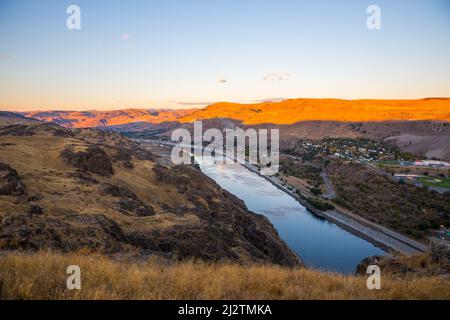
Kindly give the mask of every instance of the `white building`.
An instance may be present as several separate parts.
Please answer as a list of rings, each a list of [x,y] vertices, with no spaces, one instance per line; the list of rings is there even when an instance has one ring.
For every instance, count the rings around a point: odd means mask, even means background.
[[[442,161],[430,160],[420,160],[422,161],[417,161],[413,164],[416,166],[427,167],[436,167],[440,168],[445,167],[450,167],[450,164],[446,162]]]

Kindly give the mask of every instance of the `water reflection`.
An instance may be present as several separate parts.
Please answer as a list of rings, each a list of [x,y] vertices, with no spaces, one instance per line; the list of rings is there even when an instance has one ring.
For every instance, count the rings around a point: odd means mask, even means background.
[[[300,255],[307,266],[323,270],[345,273],[354,273],[357,264],[364,258],[371,255],[380,255],[385,253],[370,243],[358,237],[323,219],[316,217],[290,196],[278,189],[265,179],[237,164],[209,164],[198,161],[203,172],[224,188],[244,201],[251,211],[263,214],[268,217],[278,231],[281,237]]]

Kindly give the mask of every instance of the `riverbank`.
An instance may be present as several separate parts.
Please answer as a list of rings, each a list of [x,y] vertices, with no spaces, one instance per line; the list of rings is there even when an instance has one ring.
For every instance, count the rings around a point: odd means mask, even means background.
[[[406,255],[410,255],[427,251],[428,247],[418,242],[408,238],[396,232],[356,216],[345,213],[338,209],[326,211],[319,210],[306,201],[300,196],[293,192],[276,177],[272,176],[261,175],[259,168],[248,163],[241,164],[247,169],[257,174],[265,179],[282,191],[288,194],[311,212],[317,216],[332,222],[349,232],[359,237],[364,239],[388,252],[395,251]]]

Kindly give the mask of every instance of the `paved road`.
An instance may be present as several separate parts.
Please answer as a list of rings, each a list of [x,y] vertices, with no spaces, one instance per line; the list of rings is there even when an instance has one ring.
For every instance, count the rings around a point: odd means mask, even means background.
[[[324,194],[323,197],[329,199],[333,199],[336,197],[336,193],[335,192],[332,184],[328,177],[328,176],[326,172],[324,168],[321,173],[322,178],[326,185],[328,190],[327,194]]]
[[[322,195],[324,198],[328,199],[332,199],[336,197],[336,194],[332,185],[325,170],[320,166],[311,163],[307,161],[305,161],[301,158],[293,155],[282,153],[284,154],[279,154],[295,160],[300,161],[305,164],[313,167],[321,169],[321,174],[320,174],[324,182],[327,189],[327,193]]]

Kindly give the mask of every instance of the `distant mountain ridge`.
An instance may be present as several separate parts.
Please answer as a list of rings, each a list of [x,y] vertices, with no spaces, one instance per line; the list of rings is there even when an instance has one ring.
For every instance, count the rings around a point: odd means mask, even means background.
[[[223,118],[236,120],[249,125],[254,125],[267,123],[287,125],[305,121],[373,122],[382,121],[411,121],[426,120],[450,122],[450,98],[427,98],[418,100],[350,100],[328,99],[291,99],[278,102],[267,102],[252,104],[243,104],[223,102],[213,104],[201,109],[182,109],[178,110],[166,109],[129,109],[105,111],[34,111],[21,113],[25,116],[45,121],[54,122],[66,127],[77,128],[118,126],[133,123],[141,123],[158,124],[166,122],[174,122],[187,123],[197,120]]]
[[[17,113],[6,111],[0,111],[0,125],[5,125],[23,123],[35,123],[39,122],[39,120],[32,118],[27,117],[19,113]]]
[[[22,115],[36,119],[49,122],[53,122],[65,127],[72,128],[100,127],[121,125],[131,123],[142,122],[154,124],[158,124],[164,122],[174,122],[187,115],[195,111],[197,109],[182,109],[178,110],[164,109],[124,109],[120,110],[99,111],[97,110],[87,111],[39,111],[23,112]]]

